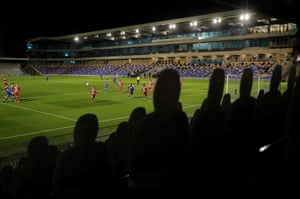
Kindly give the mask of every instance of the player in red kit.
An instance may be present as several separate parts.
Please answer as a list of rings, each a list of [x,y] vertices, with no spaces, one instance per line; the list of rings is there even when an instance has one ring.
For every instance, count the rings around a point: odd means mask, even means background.
[[[119,91],[122,93],[124,93],[123,88],[123,83],[120,79],[118,83]]]
[[[4,87],[4,89],[7,85],[8,87],[8,79],[6,78],[3,79]]]
[[[13,90],[15,97],[16,102],[19,103],[20,103],[20,86],[16,84],[14,87],[14,90]]]
[[[92,100],[92,104],[96,103],[95,102],[95,98],[96,96],[99,92],[94,85],[90,90],[89,93],[90,91],[90,95]]]
[[[147,88],[146,84],[143,84],[142,90],[144,98],[144,100],[147,100],[148,90],[148,86]]]

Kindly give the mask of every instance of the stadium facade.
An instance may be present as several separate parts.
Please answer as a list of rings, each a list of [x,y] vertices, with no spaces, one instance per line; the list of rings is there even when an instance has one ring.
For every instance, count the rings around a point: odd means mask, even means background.
[[[54,37],[40,37],[27,40],[26,53],[29,63],[49,65],[49,64],[70,65],[77,64],[84,65],[88,64],[127,63],[143,63],[149,65],[159,63],[174,63],[179,64],[198,63],[203,61],[217,63],[231,61],[247,62],[262,61],[269,61],[282,64],[291,60],[293,49],[293,44],[294,36],[297,31],[297,24],[286,20],[248,10],[232,10],[228,11],[211,13],[201,15],[135,25],[73,34]]]

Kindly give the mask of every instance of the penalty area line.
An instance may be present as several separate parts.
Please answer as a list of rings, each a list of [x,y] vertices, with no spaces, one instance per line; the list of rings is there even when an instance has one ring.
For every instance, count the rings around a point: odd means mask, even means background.
[[[4,140],[16,138],[20,137],[24,137],[29,135],[33,135],[47,132],[55,131],[64,129],[73,128],[74,126],[73,124],[72,126],[62,127],[60,128],[50,129],[39,131],[29,133],[23,134],[21,134],[13,136],[2,137],[2,139],[0,136],[0,140]]]
[[[56,117],[58,118],[67,120],[72,121],[76,121],[76,120],[62,116],[58,115],[45,112],[32,109],[19,106],[10,104],[5,104],[5,105],[21,109],[34,112],[42,114],[51,116]]]
[[[73,125],[64,127],[49,129],[33,132],[16,135],[12,136],[0,137],[0,140],[6,140],[15,138],[28,136],[31,135],[40,134],[42,133],[56,131],[65,129],[74,128],[75,126],[76,125]],[[27,108],[14,105],[8,104],[6,104],[6,105],[18,108],[35,112],[52,116],[60,118],[65,119],[72,121],[78,121],[73,119],[57,115],[32,109]],[[128,116],[124,116],[122,117],[114,118],[103,120],[99,120],[99,123],[103,123],[117,120],[128,119]]]

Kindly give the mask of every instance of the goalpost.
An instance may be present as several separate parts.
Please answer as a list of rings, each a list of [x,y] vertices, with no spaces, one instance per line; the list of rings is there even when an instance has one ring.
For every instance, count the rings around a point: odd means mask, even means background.
[[[260,75],[258,75],[257,80],[257,96],[259,94],[260,88]]]
[[[228,74],[226,75],[225,86],[225,94],[231,94],[233,96],[239,94],[237,93],[239,86],[239,82],[238,84],[230,83],[230,78],[237,79],[239,78],[235,77],[237,78],[230,76],[232,75]],[[258,96],[260,90],[262,89],[266,90],[264,89],[267,89],[262,87],[267,86],[267,84],[265,85],[263,85],[263,81],[260,75],[258,75],[257,78],[257,91],[253,90],[255,92],[251,92],[255,95],[256,94]],[[255,82],[254,80],[253,83]]]
[[[229,75],[227,73],[226,78],[226,90],[225,94],[228,94],[229,90],[228,88],[229,86]]]

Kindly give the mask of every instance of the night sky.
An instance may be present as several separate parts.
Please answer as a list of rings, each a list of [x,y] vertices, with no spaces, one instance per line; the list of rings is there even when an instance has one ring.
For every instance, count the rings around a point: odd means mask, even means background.
[[[160,1],[152,0],[143,1],[139,4],[129,1],[93,1],[87,0],[78,2],[72,1],[71,2],[60,0],[62,1],[40,1],[40,3],[30,3],[30,1],[22,2],[12,1],[5,6],[0,14],[0,57],[25,57],[25,47],[27,39],[43,36],[58,36],[98,30],[123,26],[154,22],[164,20],[198,15],[227,10],[244,8],[255,9],[261,12],[287,18],[299,22],[299,15],[296,6],[296,0],[256,0],[250,1],[240,0],[215,0],[203,2],[202,0],[194,1],[169,1]]]

